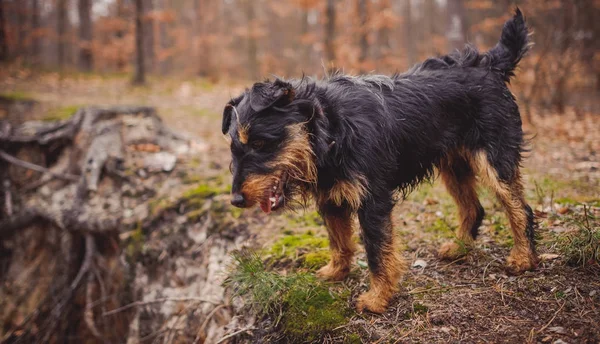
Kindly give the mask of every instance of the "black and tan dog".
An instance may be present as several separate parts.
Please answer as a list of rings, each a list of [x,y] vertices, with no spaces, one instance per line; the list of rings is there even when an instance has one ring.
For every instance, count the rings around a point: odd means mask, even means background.
[[[438,58],[430,58],[405,73],[390,77],[377,75],[353,77],[338,74],[322,81],[303,79],[257,83],[225,106],[221,131],[231,137],[233,185],[231,203],[241,208],[258,204],[266,214],[314,198],[328,230],[332,260],[317,273],[325,279],[342,280],[348,274],[355,249],[352,237],[355,215],[358,219],[371,274],[370,289],[358,298],[358,311],[384,312],[406,267],[397,249],[390,215],[398,195],[404,196],[421,182],[432,178],[438,170],[444,183],[458,205],[460,222],[456,240],[442,245],[438,251],[441,258],[454,259],[467,253],[476,238],[484,213],[476,192],[477,181],[491,188],[500,200],[509,218],[515,244],[507,260],[508,268],[516,273],[535,268],[537,262],[534,244],[534,214],[524,200],[522,180],[519,170],[525,143],[518,106],[507,86],[519,61],[529,49],[528,32],[522,13],[517,9],[514,17],[505,23],[499,43],[485,54],[468,45],[463,51]]]

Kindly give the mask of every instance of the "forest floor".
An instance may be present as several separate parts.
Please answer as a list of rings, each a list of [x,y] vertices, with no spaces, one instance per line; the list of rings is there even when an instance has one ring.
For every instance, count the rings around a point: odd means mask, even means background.
[[[451,262],[437,260],[435,252],[441,243],[451,238],[457,225],[456,208],[440,183],[425,184],[394,209],[394,227],[401,239],[401,250],[411,269],[402,279],[400,291],[384,315],[355,314],[353,305],[358,295],[368,288],[368,275],[364,252],[359,250],[349,279],[339,283],[322,283],[312,278],[312,273],[328,259],[326,231],[313,208],[289,214],[266,216],[253,208],[235,216],[246,219],[251,237],[244,246],[256,252],[263,266],[251,267],[253,256],[236,256],[240,266],[234,271],[223,265],[223,273],[230,274],[231,285],[258,314],[257,321],[230,338],[242,342],[269,341],[362,342],[392,343],[413,342],[500,342],[595,343],[600,341],[600,269],[593,256],[600,252],[600,109],[595,113],[583,113],[568,109],[566,114],[558,115],[539,110],[532,115],[536,125],[525,125],[532,138],[531,150],[524,162],[526,196],[539,219],[538,248],[542,260],[537,270],[518,276],[509,276],[504,270],[504,261],[512,245],[507,220],[498,203],[485,188],[479,191],[486,214],[475,249],[466,258]],[[227,99],[243,90],[239,86],[192,81],[151,78],[148,86],[132,88],[127,78],[86,75],[60,76],[56,74],[30,75],[13,72],[0,77],[0,94],[12,97],[30,97],[39,101],[43,110],[32,115],[40,119],[59,119],[67,117],[79,106],[121,104],[156,106],[159,114],[170,127],[198,136],[207,144],[212,172],[223,176],[223,184],[229,183],[229,149],[220,132],[221,111]],[[247,285],[246,272],[265,277],[256,285]],[[284,286],[271,290],[260,284],[270,279]],[[295,287],[301,291],[301,302],[293,298]],[[240,313],[250,314],[249,307],[244,307]],[[197,180],[204,178],[198,170]],[[297,283],[311,284],[308,288]]]

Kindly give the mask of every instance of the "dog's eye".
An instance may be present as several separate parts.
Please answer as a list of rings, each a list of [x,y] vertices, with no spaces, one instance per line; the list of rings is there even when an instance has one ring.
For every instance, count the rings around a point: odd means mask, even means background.
[[[253,149],[258,150],[260,149],[264,146],[265,142],[264,140],[254,140],[256,141],[252,141],[251,144],[250,144]]]

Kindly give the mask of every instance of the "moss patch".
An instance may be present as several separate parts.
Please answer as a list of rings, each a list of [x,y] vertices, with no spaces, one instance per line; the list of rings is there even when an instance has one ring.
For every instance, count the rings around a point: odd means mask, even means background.
[[[324,225],[323,221],[320,215],[315,211],[307,211],[302,214],[293,214],[289,215],[289,224],[296,227],[319,227]]]
[[[268,252],[277,257],[295,257],[304,251],[315,251],[315,249],[322,249],[327,248],[329,244],[328,239],[324,237],[316,236],[313,231],[308,231],[302,234],[296,234],[286,235],[273,244]]]
[[[233,256],[236,263],[229,276],[226,283],[234,288],[236,294],[245,298],[249,306],[260,316],[268,316],[276,318],[277,330],[284,333],[288,342],[310,342],[322,339],[336,328],[347,322],[352,313],[345,301],[349,296],[349,292],[340,285],[329,284],[316,279],[313,274],[302,272],[291,272],[286,275],[280,274],[267,268],[260,256],[252,253],[237,253]]]
[[[329,250],[321,250],[314,252],[310,252],[304,255],[303,259],[302,266],[309,269],[316,269],[321,267],[327,264],[331,258],[331,254],[330,254]]]
[[[69,118],[74,114],[76,113],[79,108],[79,106],[75,105],[71,105],[69,106],[65,106],[58,108],[53,109],[48,112],[46,116],[42,118],[42,120],[47,121],[51,121],[64,120]]]
[[[8,100],[17,101],[33,101],[34,99],[32,96],[24,92],[16,91],[14,92],[0,93],[0,98],[3,98]]]

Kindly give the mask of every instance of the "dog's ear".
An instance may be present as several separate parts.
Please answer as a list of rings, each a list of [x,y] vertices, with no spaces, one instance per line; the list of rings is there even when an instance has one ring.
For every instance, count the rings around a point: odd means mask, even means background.
[[[273,82],[256,83],[252,88],[250,95],[250,105],[253,111],[258,112],[272,106],[283,107],[294,101],[295,93],[293,86],[289,83],[279,79],[277,79]]]
[[[230,100],[226,105],[223,111],[222,126],[222,133],[225,134],[227,133],[231,124],[231,120],[234,113],[234,107],[238,105],[241,101],[244,96],[245,95],[242,95],[238,97]],[[236,114],[235,114],[236,117],[238,115]]]

